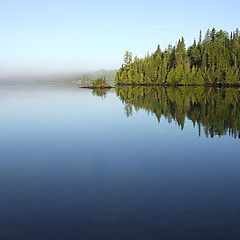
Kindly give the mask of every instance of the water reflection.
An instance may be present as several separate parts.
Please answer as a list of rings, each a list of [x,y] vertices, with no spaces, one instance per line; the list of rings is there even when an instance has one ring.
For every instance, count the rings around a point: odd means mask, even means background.
[[[93,89],[92,91],[92,95],[94,96],[103,97],[101,98],[106,98],[107,92],[111,89]]]
[[[74,85],[36,86],[0,87],[0,214],[0,239],[49,240],[93,240],[97,239],[152,240],[164,239],[165,240],[240,239],[239,205],[240,199],[240,181],[239,142],[230,137],[209,139],[196,137],[189,121],[185,121],[184,132],[171,125],[162,117],[160,125],[153,116],[146,117],[143,111],[127,119],[122,112],[124,106],[127,115],[131,116],[134,110],[143,108],[160,116],[164,114],[180,122],[185,119],[185,114],[201,113],[200,120],[204,122],[205,113],[198,111],[190,111],[187,104],[188,98],[178,97],[180,93],[173,89],[135,89],[123,88],[118,90],[124,105],[112,90],[108,91],[107,98],[95,97],[90,89],[81,89]],[[233,100],[234,94],[227,89],[226,100],[217,105],[232,114],[233,124],[238,110],[238,93]],[[209,89],[205,89],[197,98],[202,100],[203,94],[208,94]],[[217,109],[218,118],[228,119],[219,115],[223,112]],[[202,105],[196,101],[193,108]],[[209,97],[205,103],[215,99]],[[194,90],[190,88],[190,93],[183,95],[191,94]],[[212,108],[208,104],[208,111]],[[158,99],[154,100],[155,94]]]
[[[133,113],[133,107],[137,111],[144,108],[149,113],[153,113],[157,118],[159,122],[162,116],[168,119],[169,122],[175,121],[181,129],[184,129],[185,120],[186,118],[192,121],[194,126],[198,126],[199,137],[203,131],[207,137],[222,136],[228,134],[236,138],[240,138],[240,93],[239,89],[233,88],[217,88],[195,87],[166,87],[168,88],[160,87],[149,87],[139,86],[135,87],[129,86],[116,86],[116,93],[117,95],[125,105],[125,113],[127,117],[131,116]]]

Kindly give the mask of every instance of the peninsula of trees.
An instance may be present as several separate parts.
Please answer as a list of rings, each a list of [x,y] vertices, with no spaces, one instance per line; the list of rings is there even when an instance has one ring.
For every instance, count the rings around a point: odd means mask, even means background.
[[[127,51],[124,57],[124,62],[122,66],[116,74],[115,79],[115,83],[119,85],[201,85],[236,86],[240,85],[240,35],[238,29],[230,34],[222,30],[218,31],[214,28],[210,31],[208,29],[203,39],[201,30],[198,41],[194,40],[193,44],[186,49],[184,38],[180,39],[176,46],[170,46],[165,50],[163,52],[158,44],[157,50],[152,54],[141,59],[136,56],[133,62],[132,57],[132,53]]]

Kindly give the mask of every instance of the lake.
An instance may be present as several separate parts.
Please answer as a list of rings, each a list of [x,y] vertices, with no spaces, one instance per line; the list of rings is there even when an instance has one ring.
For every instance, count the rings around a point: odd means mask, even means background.
[[[236,89],[174,88],[119,87],[106,93],[96,92],[69,84],[49,84],[47,85],[5,85],[0,88],[0,239],[73,240],[109,239],[114,240],[205,239],[240,239],[240,160],[239,155],[240,105],[240,91]]]

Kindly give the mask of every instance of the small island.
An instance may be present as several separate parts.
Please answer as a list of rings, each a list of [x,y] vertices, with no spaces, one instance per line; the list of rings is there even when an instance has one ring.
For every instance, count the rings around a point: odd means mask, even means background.
[[[105,78],[105,77],[101,78],[97,78],[97,79],[92,81],[92,85],[86,86],[81,87],[81,88],[96,89],[109,89],[114,88],[109,84],[108,84]]]

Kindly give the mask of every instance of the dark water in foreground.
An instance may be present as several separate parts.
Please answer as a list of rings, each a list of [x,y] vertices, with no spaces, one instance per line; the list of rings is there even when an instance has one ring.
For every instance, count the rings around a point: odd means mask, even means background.
[[[217,115],[221,110],[216,110],[217,121],[211,118],[207,119],[208,114],[202,105],[193,109],[181,108],[172,106],[173,101],[169,94],[160,115],[158,111],[162,105],[145,99],[150,107],[141,103],[142,97],[147,96],[144,92],[139,95],[127,95],[123,92],[118,92],[119,98],[114,91],[109,92],[105,98],[94,96],[90,90],[83,90],[74,86],[6,87],[0,87],[0,239],[68,240],[109,239],[115,240],[196,239],[240,239],[240,177],[239,138],[226,134],[229,127],[233,129],[238,123],[237,119],[224,120],[224,128],[221,133],[215,127],[213,139],[203,134],[199,137],[198,127],[209,124],[206,134],[212,131],[211,121],[218,123],[219,117],[227,118],[225,109],[222,116]],[[196,115],[196,122],[202,123],[193,128],[193,110]],[[238,107],[234,99],[227,109]],[[218,106],[216,98],[212,106]],[[211,103],[206,103],[208,111]],[[180,114],[184,112],[183,121]],[[239,115],[236,108],[234,114]],[[156,120],[160,117],[160,123]],[[138,109],[136,114],[134,108]]]

